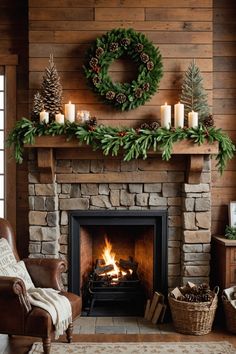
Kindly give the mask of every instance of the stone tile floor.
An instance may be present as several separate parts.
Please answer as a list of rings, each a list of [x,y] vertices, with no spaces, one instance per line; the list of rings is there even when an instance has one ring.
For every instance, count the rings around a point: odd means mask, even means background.
[[[144,318],[140,317],[79,317],[74,323],[74,333],[77,334],[170,334],[174,332],[172,324],[160,324],[154,325],[149,321],[144,320]]]

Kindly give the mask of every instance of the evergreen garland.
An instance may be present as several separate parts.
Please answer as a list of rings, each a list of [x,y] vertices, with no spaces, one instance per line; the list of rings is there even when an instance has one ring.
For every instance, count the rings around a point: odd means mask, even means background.
[[[196,64],[194,59],[190,64],[186,72],[183,80],[181,96],[180,97],[180,102],[184,104],[185,112],[185,119],[188,120],[188,113],[192,111],[198,112],[200,121],[203,122],[204,118],[205,118],[209,115],[210,111],[207,99],[207,95],[203,87],[202,78],[199,67]]]
[[[119,128],[100,125],[81,125],[74,123],[67,122],[63,125],[53,122],[49,124],[37,123],[24,118],[16,122],[16,125],[9,134],[7,141],[8,146],[13,146],[16,162],[21,163],[23,158],[23,150],[24,144],[34,144],[34,140],[36,136],[48,135],[52,136],[59,135],[65,135],[66,139],[76,138],[81,142],[91,145],[94,150],[101,149],[105,155],[117,156],[120,151],[122,151],[124,161],[129,161],[140,157],[145,159],[150,150],[157,151],[162,151],[162,160],[170,160],[174,143],[186,139],[192,140],[196,144],[200,145],[206,142],[212,143],[216,141],[219,143],[219,152],[216,157],[218,169],[222,174],[228,161],[233,158],[235,151],[235,147],[228,135],[222,132],[222,130],[214,127],[207,128],[200,124],[198,128],[176,129],[171,129],[159,128],[154,130],[144,129],[124,128]]]
[[[153,44],[146,38],[144,34],[136,32],[132,29],[114,29],[96,40],[87,53],[87,61],[84,67],[85,74],[91,87],[101,98],[104,102],[109,104],[122,111],[134,109],[148,101],[156,91],[163,73],[161,56],[159,48],[155,48]],[[108,69],[112,62],[121,57],[127,56],[132,60],[139,65],[137,79],[129,83],[121,83],[113,82],[108,73]]]
[[[50,118],[55,118],[55,114],[64,112],[63,111],[62,104],[62,87],[60,83],[60,78],[57,71],[55,64],[53,60],[53,56],[51,53],[49,61],[49,66],[45,69],[45,73],[44,74],[40,92],[42,97],[45,111],[49,112]]]

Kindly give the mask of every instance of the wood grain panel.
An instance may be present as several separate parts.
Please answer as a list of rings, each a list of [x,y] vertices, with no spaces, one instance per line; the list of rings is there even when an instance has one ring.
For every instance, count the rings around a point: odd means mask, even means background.
[[[29,40],[33,43],[75,43],[77,44],[90,43],[99,37],[106,33],[106,31],[54,31],[30,31],[30,35]],[[182,32],[162,32],[164,31],[155,32],[143,31],[149,40],[156,44],[167,43],[173,43],[177,44],[181,43],[198,44],[203,44],[212,43],[212,32],[188,32],[183,36]]]
[[[38,8],[43,7],[58,7],[62,8],[70,7],[72,3],[74,7],[86,7],[90,6],[103,7],[135,7],[133,8],[140,7],[159,7],[157,8],[165,7],[163,8],[169,7],[173,7],[175,8],[177,4],[175,0],[139,0],[137,5],[137,0],[94,0],[85,0],[87,1],[81,0],[74,1],[68,0],[50,0],[52,1],[44,0],[39,1],[35,0],[29,0],[29,6]],[[212,7],[212,0],[178,0],[178,7]]]
[[[235,98],[236,90],[236,78],[235,74],[236,68],[235,62],[236,58],[235,14],[235,2],[228,0],[223,2],[216,0],[214,2],[214,40],[213,44],[214,50],[214,72],[213,76],[214,94],[214,115],[217,127],[224,129],[235,142],[236,140],[235,128],[236,130],[235,120],[236,102]],[[215,233],[225,232],[225,227],[228,222],[228,215],[227,206],[230,200],[236,200],[236,182],[235,178],[236,164],[235,157],[227,166],[225,173],[221,177],[216,170],[215,163],[212,164],[213,171],[212,176],[213,183],[212,200],[215,210],[212,216],[212,231]]]
[[[29,20],[36,21],[45,20],[49,20],[53,21],[58,20],[58,21],[63,20],[75,20],[86,21],[90,20],[90,21],[94,19],[94,10],[92,7],[88,7],[72,8],[71,6],[68,8],[48,8],[45,12],[45,9],[41,7],[39,8],[33,9],[35,8],[29,8]]]
[[[39,21],[29,21],[29,30],[57,30],[62,31],[66,30],[75,31],[94,31],[95,27],[97,31],[107,31],[111,30],[116,27],[123,28],[132,28],[138,31],[176,31],[189,32],[194,31],[198,32],[205,31],[212,31],[213,25],[211,21],[196,21],[192,22],[190,18],[186,21],[136,21],[138,22],[130,21],[125,22],[121,21],[112,22],[102,21],[96,22],[96,27],[94,25],[94,21],[67,21],[63,20],[59,21],[56,20],[52,21],[47,21],[43,20]]]
[[[81,71],[81,68],[84,63],[84,58],[60,58],[54,57],[54,61],[56,65],[58,71]],[[163,58],[163,65],[165,72],[184,72],[189,65],[191,59],[182,59],[184,58],[179,59],[175,58],[171,59],[167,58]],[[48,66],[48,58],[34,57],[29,59],[29,71],[39,71],[43,72],[46,66]],[[212,59],[209,58],[205,59],[196,59],[196,62],[200,69],[202,73],[205,72],[212,72]],[[131,71],[133,64],[131,60],[129,64],[126,61],[125,65],[121,64],[119,60],[115,60],[110,67],[112,68],[112,71]]]
[[[146,19],[147,21],[151,20],[162,21],[162,20],[166,21],[171,20],[175,21],[178,20],[183,21],[187,21],[191,18],[195,21],[211,21],[212,19],[212,11],[210,7],[209,9],[203,8],[178,8],[173,9],[151,8],[146,8]]]

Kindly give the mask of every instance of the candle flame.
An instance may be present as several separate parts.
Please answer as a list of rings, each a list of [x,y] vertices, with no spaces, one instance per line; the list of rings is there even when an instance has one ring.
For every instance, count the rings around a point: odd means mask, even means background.
[[[165,105],[167,105],[167,102],[165,102]]]
[[[69,101],[69,104],[71,104],[71,101]]]

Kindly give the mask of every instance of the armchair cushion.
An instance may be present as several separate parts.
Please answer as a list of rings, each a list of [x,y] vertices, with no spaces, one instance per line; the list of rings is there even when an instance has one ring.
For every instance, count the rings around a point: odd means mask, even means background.
[[[17,262],[16,258],[15,257],[11,247],[10,246],[8,242],[5,238],[0,238],[0,256],[1,254],[0,261],[0,267],[2,268],[9,265],[10,264],[16,264]]]
[[[28,289],[33,288],[34,288],[34,285],[29,274],[23,261],[21,261],[15,264],[9,264],[9,265],[4,267],[0,267],[0,275],[3,276],[17,277],[23,280],[24,283],[27,291]]]

